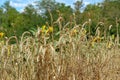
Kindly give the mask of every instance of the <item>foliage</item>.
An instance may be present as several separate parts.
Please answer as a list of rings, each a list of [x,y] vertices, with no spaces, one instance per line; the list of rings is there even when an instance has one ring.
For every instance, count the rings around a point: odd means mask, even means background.
[[[14,35],[18,37],[20,37],[24,31],[29,31],[33,29],[37,29],[39,27],[37,26],[42,27],[42,25],[45,25],[54,27],[54,35],[58,33],[60,29],[64,29],[64,26],[62,25],[66,25],[65,27],[71,28],[75,25],[80,24],[82,24],[87,21],[87,23],[85,26],[88,32],[87,31],[88,36],[90,34],[95,35],[95,31],[98,26],[100,27],[100,29],[104,32],[100,35],[104,35],[105,36],[109,34],[109,26],[112,25],[113,29],[110,30],[110,34],[115,34],[113,35],[117,36],[117,31],[116,24],[118,24],[118,32],[120,35],[120,27],[119,22],[120,24],[120,17],[119,19],[120,13],[119,0],[105,0],[101,3],[95,4],[88,4],[82,12],[81,10],[83,6],[83,1],[76,1],[74,4],[74,8],[72,8],[69,6],[67,6],[63,3],[59,3],[54,0],[42,0],[40,1],[35,2],[36,5],[34,6],[31,4],[30,4],[26,6],[23,12],[18,12],[14,7],[10,6],[10,5],[9,1],[5,2],[3,6],[1,7],[0,8],[0,31],[5,32],[6,37],[9,37]],[[98,22],[100,22],[103,24],[98,24]],[[61,22],[61,26],[60,24]],[[109,8],[110,7],[112,8]]]

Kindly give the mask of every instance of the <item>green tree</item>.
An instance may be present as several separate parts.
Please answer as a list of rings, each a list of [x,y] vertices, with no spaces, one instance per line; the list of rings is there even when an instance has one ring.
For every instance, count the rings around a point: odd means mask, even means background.
[[[0,29],[2,25],[1,24],[2,24],[2,20],[3,12],[3,8],[0,7],[0,27]]]
[[[76,23],[79,24],[81,23],[81,15],[82,17],[81,13],[81,9],[83,6],[83,0],[79,0],[81,1],[77,0],[74,4],[74,8],[75,18]]]
[[[120,8],[119,3],[120,5],[120,0],[104,0],[103,5],[103,9],[102,13],[103,11],[103,16],[104,20],[106,23],[106,25],[113,25],[112,29],[111,30],[111,34],[116,34],[117,30],[116,32],[116,18],[118,18],[119,20],[120,16]],[[119,27],[119,31],[120,30],[120,26],[117,27]],[[120,31],[119,32],[120,35]]]
[[[97,28],[96,25],[100,22],[102,22],[102,7],[100,3],[98,4],[91,4],[87,5],[82,15],[83,22],[88,21],[90,18],[91,20],[91,22],[87,25],[90,26],[91,35],[92,33],[94,35]],[[104,26],[102,26],[102,32],[104,30]],[[89,28],[88,26],[87,28]],[[100,28],[100,25],[99,26]],[[104,34],[104,33],[103,32],[103,34]]]
[[[44,21],[41,15],[39,14],[38,13],[36,9],[35,9],[33,5],[29,4],[29,5],[25,7],[24,11],[21,13],[20,14],[16,19],[15,22],[17,26],[18,24],[17,29],[18,30],[20,30],[18,34],[20,35],[25,31],[29,31],[31,29],[37,29],[37,26],[41,26],[42,25]]]
[[[58,3],[54,0],[44,0],[37,2],[37,6],[39,10],[39,11],[43,12],[41,13],[46,22],[51,23],[48,25],[53,25],[53,22],[57,20],[58,18],[58,17],[62,16],[60,17],[64,18],[64,21],[65,23],[70,20],[69,18],[73,11],[73,9],[69,6],[67,6],[63,3]]]
[[[2,19],[2,24],[1,24],[4,29],[5,33],[6,31],[6,36],[14,35],[15,34],[14,31],[14,26],[13,28],[14,21],[16,18],[19,12],[14,8],[11,6],[10,7],[10,2],[8,1],[6,2],[5,2],[3,6],[2,6],[5,11],[3,12]],[[11,32],[12,32],[12,33],[11,34]]]
[[[55,9],[55,7],[56,1],[54,0],[40,0],[42,1],[38,1],[36,2],[36,6],[38,6],[38,8],[42,11],[43,9],[43,12],[49,10],[47,9],[51,9],[51,10]]]

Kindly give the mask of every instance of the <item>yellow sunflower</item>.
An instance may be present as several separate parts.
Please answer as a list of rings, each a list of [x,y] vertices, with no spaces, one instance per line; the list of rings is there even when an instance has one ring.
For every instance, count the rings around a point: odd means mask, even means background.
[[[4,35],[4,33],[2,32],[0,32],[0,37],[1,39]]]
[[[51,25],[48,29],[48,30],[50,33],[53,32],[53,27]]]

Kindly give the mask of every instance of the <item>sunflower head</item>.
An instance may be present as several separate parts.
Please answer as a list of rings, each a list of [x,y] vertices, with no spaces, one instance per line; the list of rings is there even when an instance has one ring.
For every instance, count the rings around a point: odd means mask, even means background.
[[[100,42],[101,40],[102,39],[98,36],[94,38],[93,41],[94,42]]]
[[[51,25],[48,29],[48,30],[50,33],[53,32],[53,27]]]
[[[73,31],[76,35],[77,31],[75,28]]]
[[[42,32],[44,33],[46,30],[46,25],[43,25],[41,31]]]
[[[0,32],[0,37],[1,39],[4,35],[4,33],[2,32]]]
[[[106,47],[110,49],[110,47],[111,49],[113,45],[112,42],[108,41],[110,42],[107,42]]]
[[[74,28],[71,32],[72,37],[73,36],[77,34],[77,30],[75,29]]]

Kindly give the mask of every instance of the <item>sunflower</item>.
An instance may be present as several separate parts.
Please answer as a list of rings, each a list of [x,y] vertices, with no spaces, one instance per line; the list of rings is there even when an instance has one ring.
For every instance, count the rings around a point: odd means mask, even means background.
[[[42,33],[46,32],[46,25],[43,25],[41,31]]]
[[[71,36],[75,36],[77,34],[77,30],[75,29],[74,28],[71,32]]]
[[[51,25],[48,29],[48,32],[51,33],[53,32],[53,27]]]
[[[93,41],[94,42],[100,42],[101,40],[102,39],[98,36],[94,38]]]
[[[0,37],[1,39],[4,35],[4,33],[2,32],[0,32]]]
[[[111,47],[112,49],[113,43],[110,41],[108,41],[106,45],[106,47],[110,49]]]

